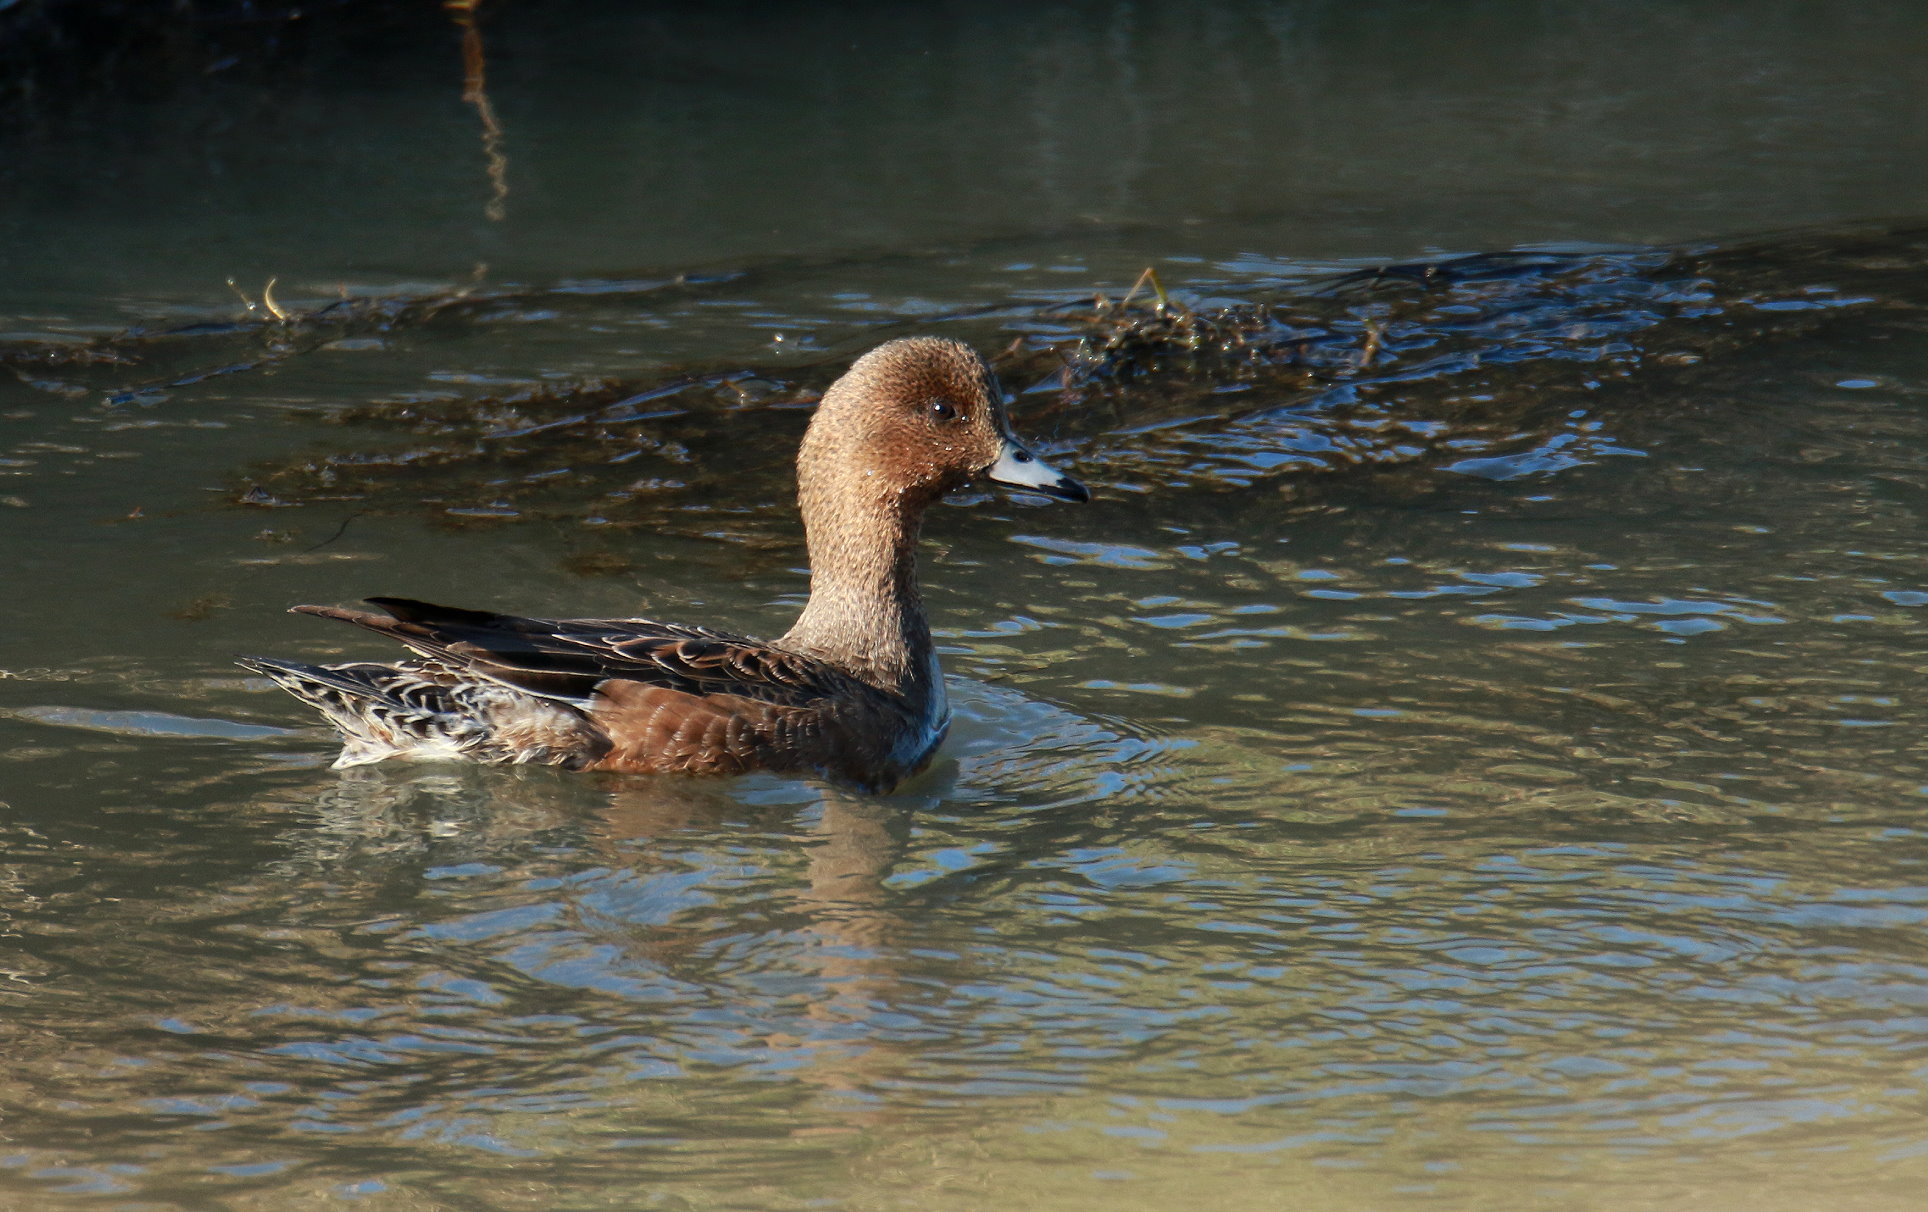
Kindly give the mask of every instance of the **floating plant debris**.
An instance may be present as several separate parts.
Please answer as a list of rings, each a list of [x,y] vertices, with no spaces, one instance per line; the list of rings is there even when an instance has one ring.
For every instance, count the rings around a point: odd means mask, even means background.
[[[1274,480],[1301,504],[1320,492],[1306,473],[1407,467],[1493,481],[1535,476],[1634,451],[1615,440],[1601,392],[1634,376],[1710,375],[1723,355],[1808,334],[1844,315],[1906,317],[1923,300],[1928,231],[1855,227],[1730,245],[1598,251],[1533,249],[1370,267],[1293,289],[1212,282],[1172,291],[1150,269],[1126,293],[1008,303],[935,316],[925,322],[992,350],[1030,430],[1053,436],[1087,474],[1127,492],[1141,486],[1245,489]],[[898,333],[899,322],[809,362],[790,354],[764,365],[671,366],[644,380],[597,378],[357,403],[329,414],[336,424],[372,437],[251,471],[233,497],[240,504],[284,506],[350,501],[365,510],[425,510],[450,526],[547,518],[767,544],[787,532],[792,454],[808,405],[861,347]],[[0,359],[21,374],[49,365],[99,377],[158,369],[158,376],[105,387],[110,403],[145,403],[218,375],[242,374],[340,342],[430,326],[472,327],[518,313],[560,317],[755,290],[781,268],[523,289],[466,283],[434,291],[289,304],[264,289],[241,316],[94,339],[0,344]],[[1388,490],[1436,492],[1438,477]]]

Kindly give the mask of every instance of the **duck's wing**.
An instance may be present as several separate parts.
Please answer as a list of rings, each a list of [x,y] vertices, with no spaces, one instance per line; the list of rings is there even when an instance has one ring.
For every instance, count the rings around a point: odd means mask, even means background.
[[[534,619],[439,606],[407,598],[367,598],[385,614],[317,606],[297,606],[294,611],[350,622],[389,637],[443,665],[544,697],[581,705],[590,703],[603,684],[616,681],[699,696],[726,695],[779,707],[808,707],[830,699],[865,694],[870,688],[823,662],[752,639],[702,628],[635,619]]]

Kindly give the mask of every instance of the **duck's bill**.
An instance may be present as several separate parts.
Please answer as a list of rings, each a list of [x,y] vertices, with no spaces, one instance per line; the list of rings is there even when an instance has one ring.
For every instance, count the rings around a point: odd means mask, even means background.
[[[1000,457],[986,471],[987,477],[994,482],[1010,487],[1068,501],[1085,502],[1090,499],[1089,490],[1079,482],[1063,474],[1040,459],[1015,439],[1006,437]]]

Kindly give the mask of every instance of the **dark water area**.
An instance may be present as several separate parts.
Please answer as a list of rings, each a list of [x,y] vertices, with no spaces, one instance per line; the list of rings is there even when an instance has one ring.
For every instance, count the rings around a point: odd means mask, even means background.
[[[53,57],[0,111],[0,568],[14,604],[0,686],[0,1208],[1750,1208],[1913,1209],[1928,1171],[1927,749],[1928,217],[1922,127],[1928,10],[1900,3],[865,6],[516,4],[477,13],[339,4],[237,35],[269,9],[211,7],[157,47],[123,36],[86,69]],[[230,655],[374,656],[380,644],[282,609],[385,592],[539,615],[646,615],[775,635],[806,588],[789,463],[817,392],[864,348],[910,331],[958,335],[997,359],[1018,427],[1097,492],[1083,508],[973,492],[932,513],[923,572],[958,719],[934,769],[885,798],[772,777],[678,781],[392,763],[338,773],[330,734]]]

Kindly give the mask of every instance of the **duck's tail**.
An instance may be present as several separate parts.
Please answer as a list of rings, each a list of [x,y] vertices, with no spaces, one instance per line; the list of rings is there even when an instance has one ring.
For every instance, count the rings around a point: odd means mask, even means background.
[[[237,657],[237,664],[267,677],[320,712],[341,734],[345,746],[333,766],[340,768],[366,764],[393,757],[471,761],[489,764],[539,764],[581,769],[594,764],[611,747],[608,738],[580,712],[571,707],[493,683],[464,678],[451,670],[426,662],[395,665],[361,663],[321,666],[270,658]]]

